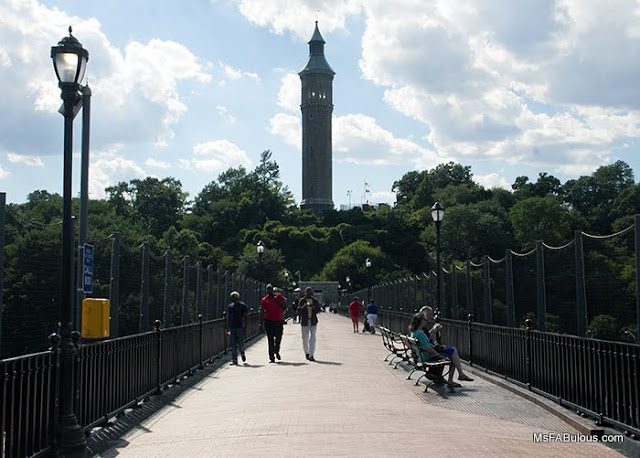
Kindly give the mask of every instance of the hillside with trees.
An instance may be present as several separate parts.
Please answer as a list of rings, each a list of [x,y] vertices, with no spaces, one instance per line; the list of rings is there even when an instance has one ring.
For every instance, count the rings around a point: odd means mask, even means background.
[[[409,171],[392,184],[397,197],[397,205],[364,212],[359,207],[346,211],[332,211],[320,215],[300,211],[287,187],[282,183],[279,167],[267,150],[253,171],[240,167],[227,169],[195,196],[186,195],[179,180],[149,178],[121,182],[106,189],[107,199],[89,201],[89,242],[106,241],[113,232],[119,232],[123,244],[133,248],[146,241],[157,256],[170,249],[176,259],[186,255],[207,265],[282,285],[282,270],[299,271],[304,279],[343,281],[349,275],[353,290],[366,287],[369,281],[383,282],[414,273],[429,272],[435,268],[435,226],[430,215],[431,206],[438,200],[447,210],[441,233],[442,258],[448,263],[470,259],[477,262],[485,255],[500,259],[508,248],[521,253],[532,249],[538,239],[557,246],[572,239],[575,229],[598,235],[611,234],[633,224],[633,215],[640,212],[640,185],[635,184],[632,168],[621,161],[598,168],[593,174],[564,182],[542,171],[534,180],[525,176],[517,177],[510,190],[485,188],[474,182],[471,167],[453,163],[441,164],[431,170]],[[45,190],[34,190],[24,204],[8,204],[6,215],[6,248],[4,291],[3,341],[23,332],[45,336],[52,332],[49,322],[38,323],[38,304],[58,301],[60,237],[62,198]],[[614,258],[600,260],[602,274],[629,285],[634,273],[633,237],[630,242],[610,248],[619,254]],[[611,319],[598,317],[600,337],[619,337],[622,328],[636,331],[625,317],[615,316]],[[109,253],[107,243],[96,247],[96,268],[108,271]],[[593,316],[607,314],[608,303],[590,304]],[[260,239],[267,247],[264,258],[259,260],[254,247]],[[363,263],[369,257],[376,266],[373,278],[369,278]],[[108,289],[98,281],[96,288],[106,298]],[[136,312],[123,310],[135,320]],[[136,304],[135,297],[122,303]],[[74,199],[74,211],[77,215],[78,201]]]

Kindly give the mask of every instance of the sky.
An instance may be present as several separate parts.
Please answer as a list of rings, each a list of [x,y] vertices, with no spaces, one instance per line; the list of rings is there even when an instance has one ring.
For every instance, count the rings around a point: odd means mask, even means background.
[[[7,202],[21,203],[36,189],[62,194],[63,117],[57,112],[61,102],[49,50],[73,28],[73,34],[90,53],[85,82],[92,89],[91,120],[90,199],[105,198],[105,187],[143,177],[177,178],[191,199],[229,167],[255,168],[263,150],[270,150],[281,168],[281,177],[299,203],[301,196],[301,131],[299,71],[305,66],[316,19],[326,43],[325,55],[334,72],[333,151],[333,200],[336,206],[360,204],[365,196],[374,203],[394,203],[393,183],[411,170],[426,170],[451,160],[470,167],[477,184],[509,189],[516,177],[526,175],[533,181],[544,171],[564,181],[594,172],[599,167],[623,159],[640,177],[640,156],[637,152],[640,129],[640,1],[555,0],[200,0],[170,1],[0,0],[0,76],[4,89],[0,94],[0,190],[7,193]],[[74,196],[79,192],[81,116],[74,123]]]

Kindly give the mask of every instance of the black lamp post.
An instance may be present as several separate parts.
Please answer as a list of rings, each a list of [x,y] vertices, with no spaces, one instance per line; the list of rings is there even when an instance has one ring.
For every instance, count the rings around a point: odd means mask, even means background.
[[[348,286],[348,292],[351,293],[351,280],[349,276],[347,276],[346,279],[345,279]]]
[[[285,279],[285,289],[287,292],[288,294],[289,288],[289,273],[286,269],[283,274]]]
[[[259,240],[256,245],[256,249],[258,256],[258,270],[259,268],[258,276],[260,279],[259,289],[260,291],[259,293],[261,297],[262,295],[262,258],[265,248],[265,247],[264,243],[260,240]]]
[[[443,220],[444,216],[444,209],[437,201],[432,207],[431,211],[431,215],[436,225],[436,250],[437,260],[436,264],[437,272],[437,278],[436,276],[437,286],[436,290],[437,296],[437,314],[441,313],[440,312],[441,304],[441,263],[440,240],[440,232],[441,224]]]
[[[365,259],[365,266],[367,270],[367,282],[368,286],[367,291],[367,303],[371,298],[371,273],[370,275],[372,264],[370,258]]]
[[[77,350],[72,339],[73,305],[73,266],[74,258],[73,245],[74,237],[71,211],[72,191],[72,155],[73,121],[81,105],[80,84],[84,76],[88,59],[88,53],[76,38],[71,35],[72,30],[69,26],[69,36],[62,39],[57,46],[51,47],[51,55],[63,102],[61,113],[64,117],[63,191],[62,266],[60,325],[61,374],[58,437],[59,435],[59,447],[62,452],[85,448],[86,444],[84,433],[73,411],[73,365]]]

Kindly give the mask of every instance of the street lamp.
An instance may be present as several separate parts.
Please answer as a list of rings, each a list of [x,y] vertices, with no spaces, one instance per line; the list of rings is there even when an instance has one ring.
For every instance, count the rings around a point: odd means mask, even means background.
[[[294,271],[294,275],[296,275],[298,280],[298,285],[301,281],[301,274],[299,270],[295,272]]]
[[[257,252],[259,260],[260,264],[261,263],[263,252],[264,254],[265,246],[264,244],[261,240],[257,242],[256,247]]]
[[[88,59],[88,52],[72,34],[72,28],[69,26],[69,36],[62,39],[57,46],[51,47],[51,55],[55,72],[59,83],[63,105],[60,112],[64,117],[63,187],[62,263],[60,327],[61,373],[59,419],[59,446],[62,452],[85,448],[86,444],[84,433],[73,411],[73,365],[77,351],[72,340],[73,303],[73,270],[74,256],[73,247],[74,235],[71,211],[72,191],[72,155],[73,121],[81,105],[80,84],[84,76]]]
[[[441,304],[441,264],[440,241],[440,232],[441,224],[443,220],[444,216],[444,209],[437,201],[432,207],[431,212],[431,216],[436,225],[436,236],[437,274],[436,280],[437,282],[437,314],[441,313],[440,312]]]
[[[371,277],[370,273],[372,265],[370,258],[365,259],[365,266],[367,270],[367,280],[368,285],[367,292],[367,300],[368,302],[371,298]]]
[[[285,279],[285,286],[287,293],[289,289],[289,272],[285,270],[283,274]]]
[[[348,287],[348,291],[350,294],[351,290],[351,280],[349,276],[347,276],[345,280],[346,280]]]

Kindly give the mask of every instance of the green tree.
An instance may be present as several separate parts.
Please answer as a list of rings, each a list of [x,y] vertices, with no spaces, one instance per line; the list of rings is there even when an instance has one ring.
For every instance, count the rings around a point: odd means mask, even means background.
[[[516,203],[509,212],[509,219],[511,223],[516,244],[522,249],[530,249],[534,247],[537,240],[542,240],[550,244],[561,244],[572,238],[572,220],[568,211],[556,197],[530,197]]]

